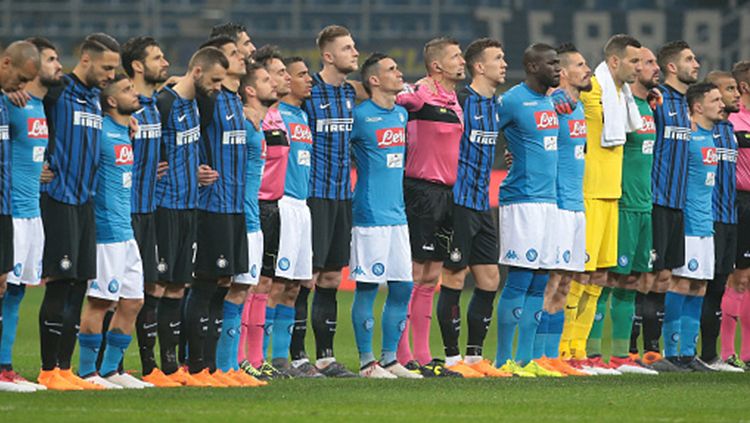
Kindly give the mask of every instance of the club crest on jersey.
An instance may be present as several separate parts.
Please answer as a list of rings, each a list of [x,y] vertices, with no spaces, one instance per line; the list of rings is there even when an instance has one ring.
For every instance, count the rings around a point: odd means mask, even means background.
[[[119,144],[114,146],[115,161],[115,165],[121,166],[122,165],[132,165],[134,160],[132,146],[128,144]]]
[[[48,127],[46,118],[28,118],[27,121],[27,137],[33,139],[44,139],[48,138]]]
[[[109,283],[107,288],[109,292],[113,294],[118,292],[119,288],[120,285],[118,280],[116,279],[112,279]]]
[[[703,159],[703,163],[706,165],[718,165],[718,156],[715,147],[703,147],[701,150]]]
[[[290,262],[288,258],[284,257],[283,257],[279,260],[278,264],[278,268],[283,271],[285,271],[289,269],[290,267]]]
[[[385,267],[383,263],[378,262],[378,263],[373,264],[372,269],[371,268],[372,272],[375,276],[382,276],[385,272]]]
[[[641,128],[636,132],[639,134],[655,134],[656,130],[655,128],[655,124],[653,116],[642,116],[642,124]]]
[[[72,261],[67,257],[69,256],[64,256],[60,261],[59,265],[62,270],[65,271],[70,270],[72,266]]]
[[[687,268],[692,272],[695,272],[699,267],[699,263],[697,259],[693,258],[688,262]]]
[[[216,266],[221,269],[223,269],[227,267],[228,265],[228,261],[225,257],[221,256],[216,261]]]
[[[250,269],[250,272],[249,272],[252,278],[253,276],[253,278],[257,277],[257,265],[255,264],[254,263]]]
[[[559,127],[559,123],[557,115],[555,111],[551,110],[535,111],[534,114],[535,119],[536,123],[537,130],[558,129]]]
[[[585,138],[587,134],[587,129],[585,120],[569,120],[568,122],[570,137],[573,138]]]
[[[528,250],[527,251],[525,255],[527,260],[531,262],[536,261],[536,260],[538,257],[538,252],[534,249],[532,248]]]
[[[378,129],[376,132],[376,136],[379,148],[387,148],[392,147],[401,146],[405,145],[405,135],[404,128],[399,127],[395,128],[388,128]]]
[[[450,254],[450,260],[453,262],[457,262],[461,261],[462,257],[462,255],[461,251],[457,248],[455,248]]]
[[[168,268],[168,266],[164,259],[161,259],[157,266],[157,271],[162,274],[167,272]]]
[[[313,140],[311,130],[308,125],[296,123],[290,123],[290,137],[292,141],[305,143],[312,144]]]

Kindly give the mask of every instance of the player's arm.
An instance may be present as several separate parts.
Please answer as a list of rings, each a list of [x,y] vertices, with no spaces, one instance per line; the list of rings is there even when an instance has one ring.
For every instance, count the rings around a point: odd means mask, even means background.
[[[426,90],[427,88],[421,85],[416,85],[404,84],[404,90],[397,95],[396,102],[399,105],[403,107],[409,112],[415,112],[420,110],[425,105],[425,99],[423,95],[421,95],[421,90]]]
[[[356,100],[359,102],[369,99],[371,97],[367,93],[361,81],[353,80],[347,80],[346,82],[355,90],[356,94]]]

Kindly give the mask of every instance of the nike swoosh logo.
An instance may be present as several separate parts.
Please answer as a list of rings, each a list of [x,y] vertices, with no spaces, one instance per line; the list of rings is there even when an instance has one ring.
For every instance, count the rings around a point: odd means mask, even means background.
[[[60,327],[64,326],[63,325],[62,323],[49,322],[45,320],[44,323],[45,326]]]
[[[670,112],[669,111],[668,116],[672,117],[677,115],[677,112]]]
[[[712,136],[714,137],[713,138],[717,139],[722,137],[721,136],[720,134],[716,134]]]
[[[225,118],[228,122],[229,121],[236,115],[233,114],[225,116]]]
[[[143,325],[143,329],[147,329],[145,330],[151,329],[157,326],[157,323],[153,323],[151,324],[145,324]]]
[[[330,108],[331,103],[325,103],[327,104],[322,104],[318,107],[322,110],[327,109],[329,106]]]
[[[181,322],[170,322],[169,325],[171,328],[175,328],[180,326],[181,324]]]
[[[183,122],[186,118],[187,116],[185,115],[183,115],[177,118],[178,122]]]
[[[451,320],[452,324],[454,324],[455,325],[460,323],[460,319],[453,319]]]
[[[483,115],[478,115],[473,117],[475,118],[473,119],[477,120],[481,120],[483,117]]]
[[[87,104],[87,101],[86,100],[82,100],[78,98],[76,98],[75,101],[80,104]]]
[[[487,323],[491,322],[492,318],[482,318],[483,323]]]
[[[336,321],[332,321],[327,319],[325,320],[325,324],[330,325],[336,325],[337,323]]]
[[[209,319],[207,318],[200,318],[200,323],[205,323],[209,321]]]

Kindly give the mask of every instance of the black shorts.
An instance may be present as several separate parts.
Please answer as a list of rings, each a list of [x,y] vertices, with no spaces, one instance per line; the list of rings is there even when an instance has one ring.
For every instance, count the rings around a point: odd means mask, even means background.
[[[653,246],[656,256],[653,265],[653,271],[658,271],[666,269],[675,269],[683,266],[685,261],[685,242],[684,215],[682,210],[662,206],[654,204],[652,212]]]
[[[714,273],[718,275],[727,275],[733,272],[735,262],[737,246],[737,225],[717,222],[714,222],[714,241],[715,263]]]
[[[312,230],[313,270],[339,270],[349,264],[352,222],[352,207],[351,200],[336,200],[316,198],[310,198],[306,201],[311,213]]]
[[[490,264],[497,265],[499,252],[497,228],[496,224],[497,220],[491,210],[480,211],[453,204],[452,214],[452,229],[450,238],[448,259],[443,263],[445,267],[453,269],[462,269],[468,266]]]
[[[155,213],[156,219],[156,233],[158,249],[158,258],[157,269],[159,282],[167,283],[184,284],[192,281],[193,267],[193,259],[197,233],[197,211],[192,209],[184,210],[157,208]]]
[[[750,192],[741,191],[737,191],[736,201],[738,222],[737,225],[737,243],[736,262],[735,264],[737,269],[745,269],[750,267]]]
[[[0,215],[0,275],[10,272],[14,268],[13,229],[12,215]]]
[[[56,201],[44,193],[41,197],[43,225],[46,239],[43,256],[43,277],[52,277],[56,279],[67,279],[86,280],[96,278],[96,233],[93,200],[80,205],[70,205]]]
[[[221,277],[232,276],[248,272],[248,250],[246,224],[244,213],[235,213],[231,214],[217,213],[200,210],[197,213],[197,244],[194,267],[196,275],[212,277]]]
[[[261,229],[263,234],[264,248],[261,271],[261,275],[266,277],[273,278],[275,274],[275,269],[279,246],[280,236],[280,218],[277,200],[259,200],[259,210]]]
[[[158,261],[158,254],[156,238],[156,220],[155,213],[135,213],[131,215],[131,225],[133,229],[135,239],[138,245],[143,265],[143,270],[144,282],[151,283],[158,281],[157,265]]]
[[[452,224],[451,212],[453,207],[452,188],[445,185],[412,178],[404,178],[404,197],[411,245],[412,257],[415,261],[443,261],[448,258],[449,241]]]

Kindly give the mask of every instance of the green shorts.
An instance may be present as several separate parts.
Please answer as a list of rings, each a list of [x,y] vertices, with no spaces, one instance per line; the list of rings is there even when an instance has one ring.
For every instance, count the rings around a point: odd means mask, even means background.
[[[616,273],[625,275],[635,272],[651,272],[653,264],[654,256],[652,236],[652,217],[650,211],[631,211],[619,210],[619,216],[618,239],[618,254],[617,267],[611,270]]]

